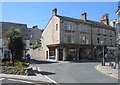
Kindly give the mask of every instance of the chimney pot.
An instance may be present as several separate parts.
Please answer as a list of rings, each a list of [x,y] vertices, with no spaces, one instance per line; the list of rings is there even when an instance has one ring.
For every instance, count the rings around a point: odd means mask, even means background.
[[[109,25],[109,17],[108,19],[109,14],[105,13],[107,14],[104,14],[101,20],[101,23],[108,25]]]
[[[82,14],[82,20],[85,20],[83,21],[87,20],[87,14],[88,13],[84,12]]]
[[[57,8],[54,8],[52,11],[52,16],[58,15],[57,14]]]

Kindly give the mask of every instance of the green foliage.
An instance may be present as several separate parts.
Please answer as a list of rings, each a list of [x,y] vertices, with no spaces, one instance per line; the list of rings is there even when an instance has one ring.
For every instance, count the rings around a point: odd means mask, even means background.
[[[42,45],[38,44],[31,44],[30,47],[32,49],[36,49],[40,47]]]
[[[8,43],[8,48],[11,52],[12,53],[12,57],[16,60],[20,60],[23,55],[24,46],[25,46],[23,39],[22,34],[19,29],[10,29],[12,30],[8,30],[6,33],[6,35]]]

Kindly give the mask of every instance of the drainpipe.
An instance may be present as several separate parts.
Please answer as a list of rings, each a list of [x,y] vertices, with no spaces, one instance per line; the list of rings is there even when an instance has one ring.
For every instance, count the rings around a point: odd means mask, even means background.
[[[91,57],[92,59],[94,55],[93,54],[93,43],[92,39],[93,41],[92,32],[92,24],[91,27],[91,47],[92,45],[91,52]]]

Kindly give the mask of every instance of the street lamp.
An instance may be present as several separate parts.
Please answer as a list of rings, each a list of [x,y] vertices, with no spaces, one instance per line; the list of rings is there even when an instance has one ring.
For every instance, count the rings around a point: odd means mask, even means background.
[[[102,62],[102,66],[105,66],[105,62],[104,53],[104,43],[105,42],[101,41],[101,45],[103,46],[103,57]]]

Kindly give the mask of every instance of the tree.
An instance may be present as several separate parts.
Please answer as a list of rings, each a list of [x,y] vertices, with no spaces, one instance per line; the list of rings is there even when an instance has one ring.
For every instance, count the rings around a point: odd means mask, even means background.
[[[12,63],[14,67],[14,62],[15,60],[20,61],[22,59],[24,47],[25,46],[22,35],[19,29],[10,29],[12,30],[8,30],[6,33],[6,37],[8,44],[7,42],[8,48],[10,51],[12,55]]]

